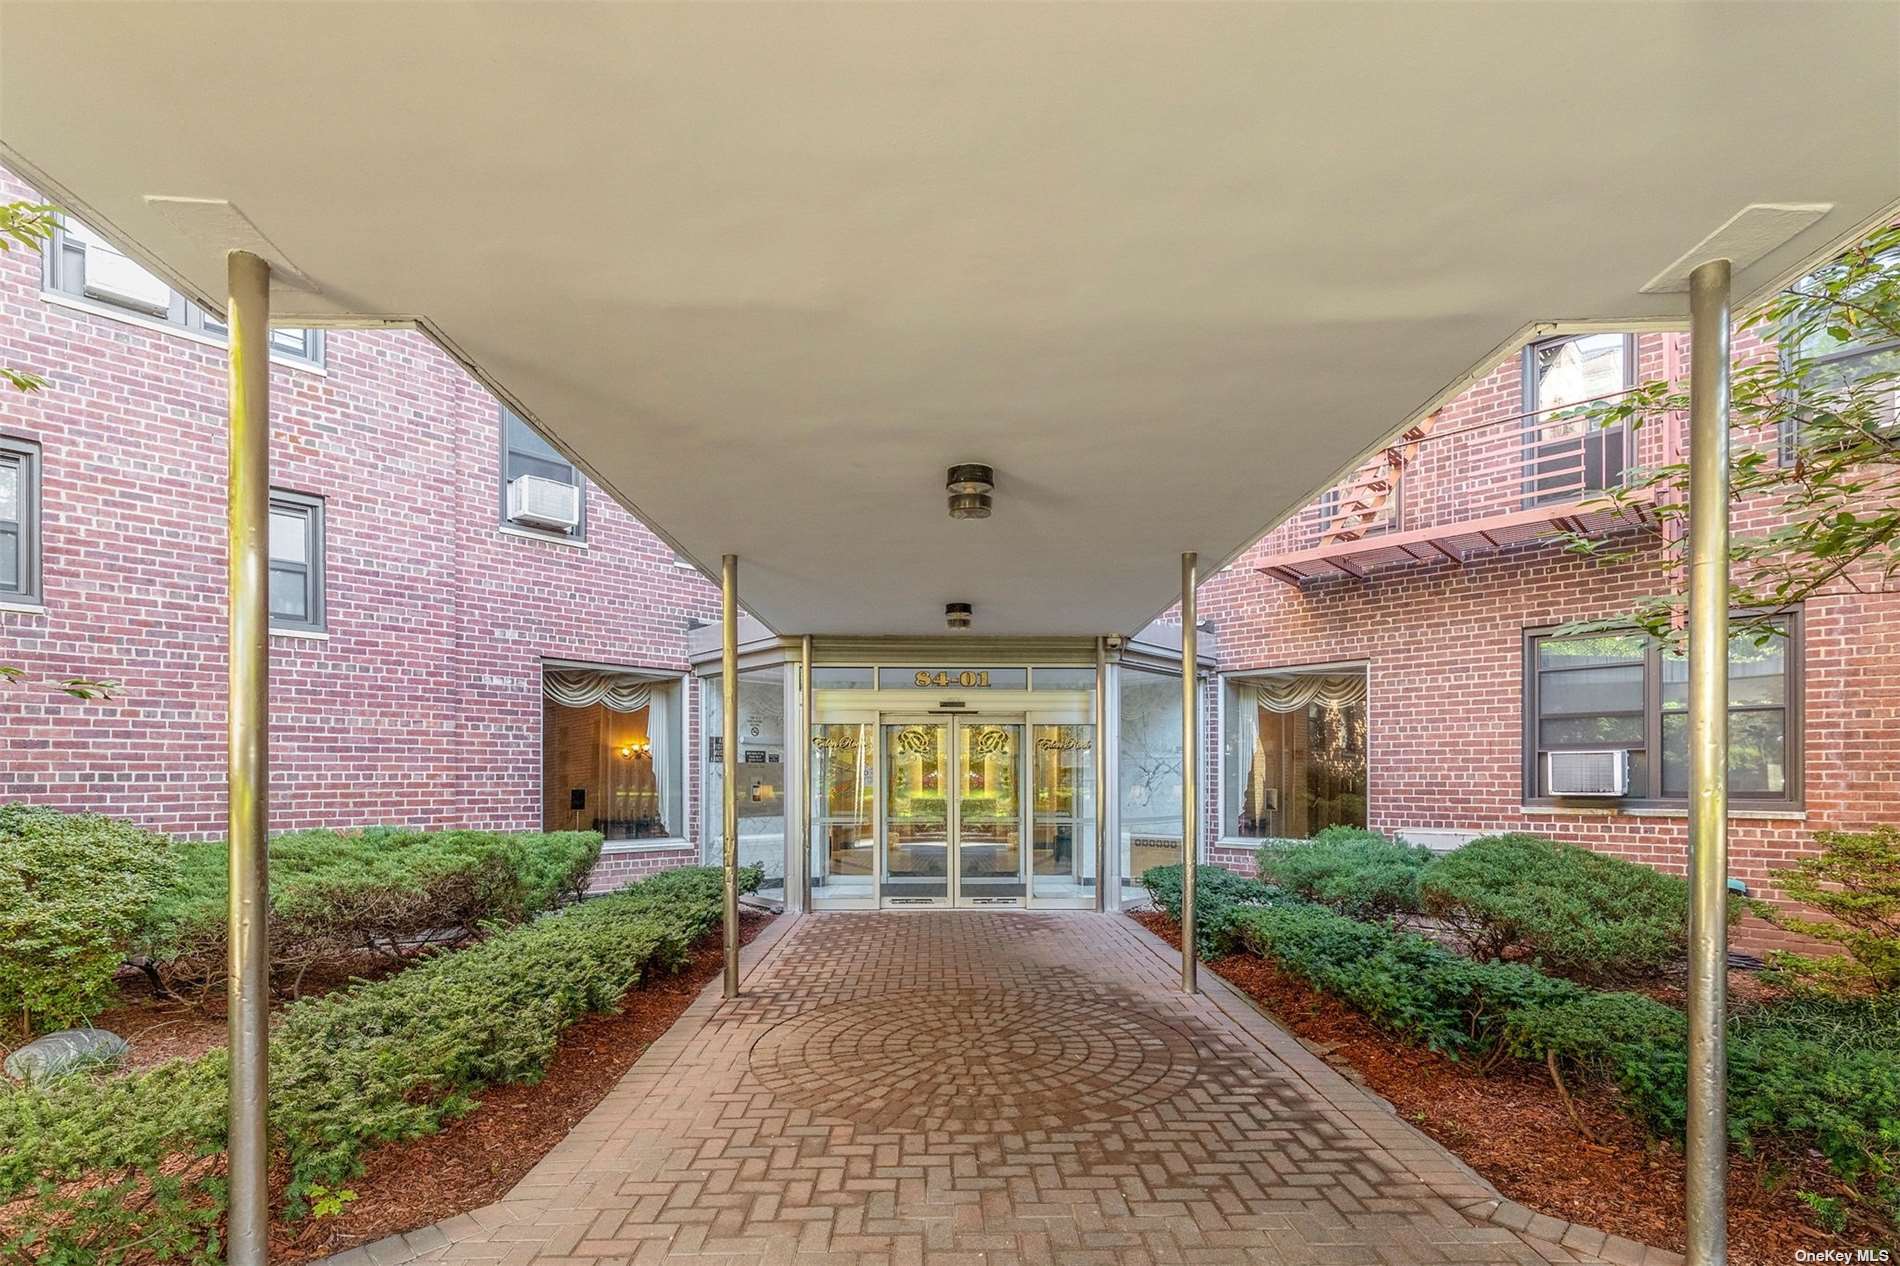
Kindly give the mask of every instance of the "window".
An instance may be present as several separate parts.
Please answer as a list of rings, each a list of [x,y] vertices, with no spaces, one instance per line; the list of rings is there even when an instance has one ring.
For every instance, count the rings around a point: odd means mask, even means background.
[[[1183,861],[1183,801],[1182,678],[1125,664],[1120,668],[1118,770],[1121,875],[1124,888],[1139,886],[1147,869]]]
[[[273,489],[270,500],[269,553],[269,609],[272,629],[322,632],[325,626],[324,597],[324,531],[322,499]]]
[[[37,603],[40,599],[39,498],[39,447],[31,442],[0,436],[0,602]]]
[[[1628,753],[1628,802],[1683,803],[1688,793],[1686,659],[1641,633],[1573,637],[1533,634],[1526,639],[1526,799],[1549,803],[1548,753],[1577,750],[1620,750]],[[1730,798],[1792,808],[1800,799],[1799,677],[1801,634],[1798,616],[1790,613],[1772,621],[1778,635],[1759,645],[1752,635],[1734,635],[1729,648]]]
[[[186,299],[87,226],[66,216],[46,245],[42,280],[47,290],[164,323],[222,341],[227,337],[227,327],[218,317]],[[322,331],[275,327],[271,332],[272,354],[319,365],[323,362]]]
[[[501,407],[502,431],[501,520],[506,525],[573,540],[585,539],[585,485],[578,470],[527,422],[505,407]],[[517,484],[524,479],[544,482]]]
[[[1591,334],[1543,340],[1526,348],[1523,371],[1523,455],[1526,504],[1534,505],[1567,501],[1620,485],[1628,463],[1629,434],[1626,426],[1602,427],[1587,415],[1588,404],[1634,386],[1635,337],[1624,334]]]
[[[597,669],[548,667],[544,671],[543,764],[544,830],[597,830],[606,840],[635,842],[676,839],[685,835],[681,793],[681,685],[678,678]]]
[[[1367,826],[1367,672],[1362,668],[1336,671],[1276,673],[1227,677],[1223,698],[1223,836],[1230,838],[1308,838],[1329,826]]]
[[[1796,354],[1809,362],[1810,370],[1802,379],[1804,396],[1815,392],[1824,398],[1834,392],[1845,391],[1861,381],[1879,377],[1873,426],[1882,434],[1891,435],[1900,424],[1900,341],[1881,338],[1842,339],[1832,330],[1821,328],[1783,342],[1784,367]],[[1781,439],[1781,456],[1784,463],[1792,463],[1798,438],[1792,426],[1785,427]],[[1884,269],[1900,268],[1900,256],[1883,261]]]

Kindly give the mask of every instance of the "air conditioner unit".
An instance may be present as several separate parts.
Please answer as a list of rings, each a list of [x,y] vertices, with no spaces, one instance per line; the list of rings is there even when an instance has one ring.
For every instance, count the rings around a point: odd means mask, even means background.
[[[1560,797],[1621,797],[1628,794],[1629,776],[1629,754],[1625,749],[1605,750],[1558,751],[1546,753],[1548,790],[1550,795]]]
[[[580,488],[574,485],[540,476],[524,475],[509,482],[507,493],[507,517],[512,522],[538,527],[571,532],[579,524],[580,502]]]

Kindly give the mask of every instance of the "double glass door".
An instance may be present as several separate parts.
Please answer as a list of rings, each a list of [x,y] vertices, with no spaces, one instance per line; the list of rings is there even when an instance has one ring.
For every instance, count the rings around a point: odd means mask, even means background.
[[[1021,905],[1026,897],[1023,724],[1020,720],[935,716],[925,719],[885,721],[882,727],[886,779],[881,876],[884,904]]]

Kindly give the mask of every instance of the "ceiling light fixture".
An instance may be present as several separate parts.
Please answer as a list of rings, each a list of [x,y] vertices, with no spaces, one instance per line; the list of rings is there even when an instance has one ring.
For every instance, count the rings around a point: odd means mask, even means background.
[[[946,483],[950,517],[954,519],[981,519],[989,517],[991,512],[991,493],[994,487],[994,471],[989,465],[977,463],[965,463],[949,467]]]
[[[946,624],[951,629],[968,629],[972,623],[972,608],[970,603],[955,602],[946,604],[945,609]]]

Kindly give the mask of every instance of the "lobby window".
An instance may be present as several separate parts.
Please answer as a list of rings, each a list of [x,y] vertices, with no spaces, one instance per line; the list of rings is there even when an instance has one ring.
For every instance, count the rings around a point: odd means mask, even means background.
[[[1149,868],[1182,862],[1184,744],[1182,740],[1182,685],[1180,676],[1124,664],[1119,673],[1119,727],[1117,759],[1120,826],[1120,868],[1124,888],[1138,886]]]
[[[1631,335],[1616,333],[1567,336],[1540,341],[1525,348],[1523,370],[1523,473],[1525,503],[1532,505],[1565,501],[1621,485],[1628,465],[1629,433],[1625,426],[1603,427],[1586,414],[1590,404],[1634,386],[1635,338]]]
[[[501,410],[501,519],[507,527],[576,541],[585,538],[585,486],[579,470],[523,419],[504,406]]]
[[[1367,826],[1368,709],[1366,669],[1254,674],[1228,677],[1223,695],[1223,835],[1232,838],[1307,838],[1330,826]]]
[[[1526,796],[1532,802],[1594,803],[1606,800],[1669,806],[1685,803],[1688,792],[1687,723],[1687,663],[1681,654],[1638,632],[1570,637],[1534,634],[1526,639]],[[1763,641],[1739,632],[1729,646],[1730,742],[1729,780],[1731,799],[1771,807],[1793,807],[1800,798],[1799,617],[1785,614],[1771,622],[1776,633]],[[1578,751],[1616,752],[1627,762],[1627,791],[1624,797],[1557,797],[1551,791],[1551,754]]]
[[[324,562],[324,504],[320,498],[273,489],[270,500],[269,549],[269,623],[274,630],[320,632],[325,628]]]
[[[680,680],[612,670],[548,667],[543,674],[543,825],[546,830],[592,830],[610,841],[637,842],[676,839],[685,834],[681,799]]]
[[[44,289],[99,307],[166,324],[222,341],[229,332],[220,318],[187,299],[83,223],[69,216],[63,217],[45,248],[43,276]],[[275,327],[271,332],[272,355],[321,366],[323,358],[322,331]]]
[[[39,499],[40,452],[36,443],[0,436],[0,602],[35,603],[40,600]]]

